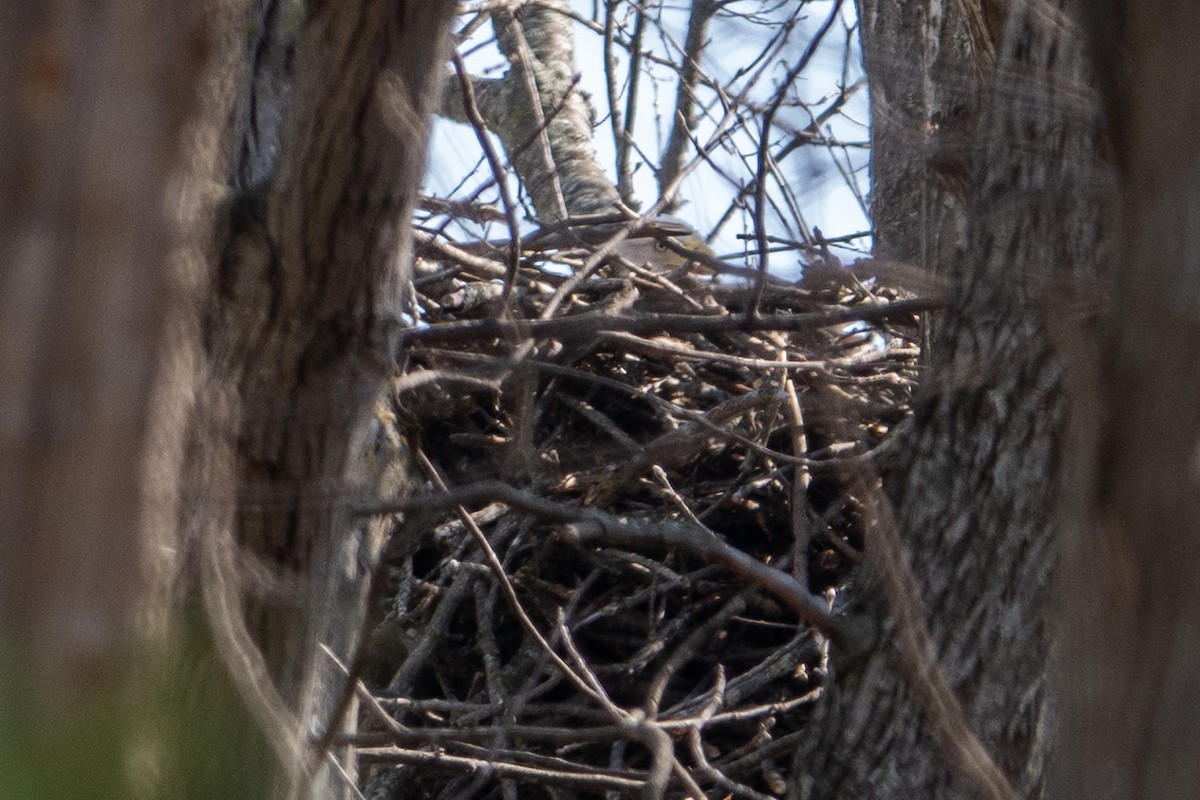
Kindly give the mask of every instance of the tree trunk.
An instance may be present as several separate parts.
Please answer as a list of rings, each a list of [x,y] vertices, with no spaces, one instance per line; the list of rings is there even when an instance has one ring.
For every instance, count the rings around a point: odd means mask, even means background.
[[[6,4],[0,24],[5,79],[0,108],[0,122],[5,132],[0,161],[4,190],[0,227],[0,249],[5,267],[0,286],[0,390],[3,401],[3,480],[0,484],[0,593],[7,629],[35,654],[38,669],[70,672],[120,651],[127,633],[128,611],[137,596],[140,527],[144,501],[140,474],[149,405],[170,281],[166,266],[171,229],[164,188],[177,169],[178,136],[195,97],[191,76],[202,69],[205,32],[190,16],[156,11],[154,3],[132,3],[108,10],[55,10]]]
[[[1200,371],[1200,158],[1194,141],[1200,118],[1200,54],[1194,44],[1195,5],[1172,1],[1129,3],[1116,1],[1079,5],[1088,19],[1121,164],[1122,239],[1100,333],[1080,333],[1093,355],[1081,365],[1075,400],[1082,412],[1075,460],[1090,467],[1081,480],[1081,513],[1069,530],[1064,571],[1063,656],[1057,688],[1062,696],[1062,743],[1055,787],[1060,797],[1200,797],[1200,721],[1195,713],[1200,704],[1200,452]]]
[[[540,219],[547,224],[567,216],[615,212],[619,196],[616,186],[597,162],[593,141],[593,110],[575,85],[576,69],[571,23],[564,0],[552,0],[523,7],[517,15],[506,8],[492,13],[499,46],[511,65],[508,74],[495,81],[475,81],[475,98],[488,124],[504,143],[515,170],[520,177]],[[465,122],[462,93],[452,79],[443,109],[447,116]]]
[[[179,246],[189,192],[168,192],[188,179],[211,180],[208,164],[194,154],[181,169],[180,134],[198,105],[196,87],[213,44],[211,20],[187,8],[137,1],[105,4],[7,3],[0,5],[0,306],[0,652],[0,704],[5,721],[0,740],[0,795],[7,797],[126,796],[130,722],[147,711],[145,703],[130,709],[135,614],[145,585],[146,544],[175,488],[169,476],[148,468],[155,400],[175,403],[183,387],[162,382],[164,321],[177,310],[183,248]],[[64,751],[88,765],[59,769]]]
[[[979,123],[987,108],[1005,16],[1004,0],[978,0],[913,3],[894,0],[858,0],[863,50],[871,97],[871,204],[875,259],[917,270],[919,285],[936,285],[948,279],[966,244],[968,205],[977,175],[973,175],[972,164]],[[941,340],[938,317],[922,319],[922,353],[927,364]]]
[[[344,662],[350,662],[365,612],[366,592],[383,532],[382,522],[368,525],[353,517],[353,508],[396,477],[381,446],[374,410],[385,389],[404,323],[401,297],[409,275],[410,215],[423,169],[429,113],[435,107],[453,3],[363,1],[349,4],[310,2],[295,34],[294,66],[266,57],[251,68],[231,134],[240,142],[233,178],[244,188],[229,204],[227,234],[206,322],[210,369],[198,414],[191,483],[207,486],[208,512],[195,519],[205,602],[219,647],[243,695],[291,771],[312,766],[309,742],[321,739],[339,711],[345,678],[318,646],[325,645]],[[254,46],[252,54],[291,50],[283,7],[259,3],[255,9],[276,50]],[[334,779],[324,790],[310,784],[311,793],[336,792]]]
[[[809,775],[802,797],[1037,797],[1043,790],[1049,719],[1044,688],[1047,653],[1046,596],[1056,557],[1054,516],[1064,421],[1059,362],[1047,328],[1056,311],[1049,296],[1092,281],[1104,215],[1107,175],[1096,154],[1099,126],[1088,88],[1080,37],[1062,2],[1014,1],[998,53],[993,102],[976,127],[965,250],[951,274],[952,298],[908,435],[902,444],[903,462],[890,481],[903,545],[890,537],[885,513],[877,514],[868,541],[868,570],[849,602],[880,618],[876,650],[847,660],[814,724],[817,742],[797,757]],[[877,202],[920,203],[921,192],[877,196]],[[887,218],[920,218],[910,207],[876,209]],[[918,31],[908,49],[924,45]]]

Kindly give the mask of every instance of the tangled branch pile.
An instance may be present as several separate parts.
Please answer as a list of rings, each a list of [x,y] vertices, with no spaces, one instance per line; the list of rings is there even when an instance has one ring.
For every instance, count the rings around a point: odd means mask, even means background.
[[[913,314],[897,294],[850,278],[815,285],[655,274],[618,260],[580,281],[546,263],[547,253],[527,251],[509,281],[505,263],[455,251],[428,239],[416,284],[423,325],[410,336],[392,407],[422,482],[389,547],[364,681],[371,689],[356,742],[370,797],[607,797],[640,795],[648,785],[661,796],[768,796],[784,790],[790,754],[820,687],[833,593],[863,547],[846,475],[879,475],[891,431],[906,415],[914,377]],[[555,251],[554,262],[579,267],[595,247]]]

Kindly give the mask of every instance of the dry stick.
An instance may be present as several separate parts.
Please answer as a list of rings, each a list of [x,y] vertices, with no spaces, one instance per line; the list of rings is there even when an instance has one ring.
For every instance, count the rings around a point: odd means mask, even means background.
[[[326,760],[346,787],[351,791],[357,800],[368,800],[365,796],[359,789],[353,776],[350,775],[332,752],[326,752]]]
[[[556,339],[589,338],[600,332],[620,331],[639,334],[662,333],[718,333],[736,331],[752,332],[769,330],[786,331],[810,330],[858,321],[876,321],[941,309],[945,306],[945,298],[933,297],[865,305],[825,312],[761,315],[750,319],[744,314],[663,314],[655,313],[632,315],[580,314],[562,318],[515,321],[488,319],[439,323],[425,328],[408,330],[403,333],[402,347],[440,345],[499,339]]]
[[[585,694],[599,700],[585,680],[572,669],[554,650],[525,612],[501,562],[488,541],[486,536],[463,506],[471,503],[458,499],[458,492],[451,492],[434,466],[423,452],[418,451],[417,457],[438,490],[446,494],[436,500],[446,499],[448,505],[454,508],[464,526],[484,555],[506,599],[524,630],[550,658],[553,663],[562,671],[563,675]],[[408,505],[409,499],[390,501],[391,503]],[[414,506],[429,509],[432,503],[426,502]]]
[[[480,654],[484,669],[487,695],[490,703],[503,708],[510,708],[511,700],[503,677],[502,660],[499,644],[496,640],[493,614],[495,610],[495,598],[497,591],[495,584],[485,587],[481,582],[475,585],[475,614],[479,624],[477,637]],[[512,735],[504,724],[495,727],[494,736],[489,739],[489,747],[497,754],[508,747]],[[511,789],[501,789],[506,796],[512,793]]]
[[[673,522],[640,523],[588,509],[578,515],[579,519],[565,528],[563,534],[566,538],[583,543],[596,544],[614,543],[629,546],[651,546],[683,550],[720,565],[759,586],[782,601],[804,620],[841,643],[849,644],[852,637],[834,618],[820,600],[812,595],[790,575],[767,565],[713,536],[705,529]]]
[[[671,414],[685,418],[698,424],[712,435],[741,444],[755,452],[784,463],[806,465],[810,468],[830,470],[856,467],[868,464],[887,447],[891,439],[867,452],[841,458],[823,454],[829,449],[812,453],[807,458],[771,449],[721,423],[736,413],[752,410],[764,395],[761,390],[734,397],[705,412],[699,412],[677,406],[652,394],[645,394],[621,382],[561,365],[539,362],[529,362],[541,371],[577,378],[642,399]],[[676,441],[683,437],[701,435],[684,431],[671,431],[643,447],[649,453],[662,449],[667,443]],[[494,360],[490,357],[458,352],[446,352],[443,356],[469,360]]]
[[[594,768],[590,765],[581,763],[554,756],[548,756],[526,751],[511,751],[504,751],[503,756],[514,762],[518,762],[524,759],[523,763],[544,768],[571,770],[579,770],[586,773]],[[468,755],[484,757],[489,755],[487,750],[479,745],[459,743],[461,750]],[[636,770],[613,769],[611,773],[631,778],[641,778],[643,772]]]
[[[795,226],[801,238],[806,240],[811,239],[810,226],[804,217],[802,209],[788,180],[781,174],[778,163],[768,147],[763,147],[767,172],[774,180],[776,186],[782,197],[782,202],[786,209],[786,216],[774,197],[769,198],[771,206],[781,218],[795,220]]]
[[[704,725],[710,721],[723,700],[725,684],[724,668],[718,667],[715,684],[711,692],[711,700],[702,708],[695,724],[688,731],[688,745],[698,770],[720,787],[734,796],[745,797],[755,800],[773,800],[773,799],[733,780],[712,766],[705,755],[701,733]]]
[[[701,413],[680,408],[658,398],[652,402],[697,424],[711,435],[739,443],[761,455],[786,460],[791,457],[776,452],[735,431],[727,422],[756,410],[765,399],[769,399],[771,392],[765,388],[740,395],[736,395]],[[620,474],[630,477],[668,457],[691,452],[708,437],[694,426],[685,426],[662,434],[641,447],[638,453],[620,469]],[[649,399],[655,395],[642,395],[617,381],[595,375],[595,384],[607,387],[613,384],[624,387],[632,396]]]
[[[683,516],[687,520],[692,524],[714,535],[712,531],[700,521],[682,496],[674,489],[666,472],[657,463],[651,466],[651,472],[662,488],[664,492]]]
[[[638,99],[639,81],[641,71],[642,49],[641,45],[644,35],[647,12],[644,8],[635,7],[636,21],[628,50],[630,61],[628,69],[628,80],[626,90],[626,110],[617,153],[618,194],[624,202],[631,202],[633,197],[632,184],[632,175],[629,165]]]
[[[417,210],[430,212],[434,214],[460,218],[479,223],[499,221],[505,221],[504,213],[493,205],[484,203],[478,203],[470,199],[460,200],[420,194],[413,208]]]
[[[340,745],[352,745],[358,747],[378,747],[386,744],[407,745],[447,745],[459,742],[484,742],[500,733],[516,738],[542,741],[562,745],[599,742],[603,743],[628,734],[628,724],[599,725],[590,727],[508,724],[481,726],[426,728],[405,728],[386,712],[385,704],[409,706],[417,703],[399,704],[387,699],[375,698],[361,680],[356,683],[356,692],[380,719],[387,731],[338,736],[334,743]],[[788,700],[707,716],[702,720],[707,724],[742,722],[793,708],[813,701],[815,692]],[[697,726],[701,721],[697,715],[679,718],[657,720],[655,724],[669,732],[682,734]],[[502,709],[487,706],[489,714]],[[335,662],[344,672],[345,666],[334,657]],[[604,711],[595,712],[607,716]],[[723,691],[722,702],[726,699]]]
[[[446,491],[443,495],[424,495],[367,503],[358,507],[355,512],[364,516],[422,509],[449,508],[498,501],[553,522],[563,523],[562,536],[581,543],[661,547],[667,549],[681,549],[721,565],[758,585],[782,601],[804,620],[839,642],[853,644],[849,635],[833,617],[820,599],[813,596],[791,576],[764,564],[713,536],[702,528],[673,522],[645,523],[605,513],[593,508],[583,508],[540,498],[499,481],[487,480]],[[546,641],[522,612],[521,621],[542,642]],[[568,669],[568,676],[586,686],[579,677]],[[512,589],[505,576],[502,582],[507,594]],[[497,563],[493,568],[503,575],[503,568]],[[555,662],[565,667],[561,659],[554,653]]]
[[[620,0],[606,0],[603,36],[603,55],[605,66],[605,80],[610,123],[615,147],[619,153],[623,147],[629,146],[623,139],[623,129],[622,118],[619,106],[619,92],[616,81],[617,58],[614,51],[615,39],[615,18],[614,11]],[[622,187],[623,176],[618,168],[618,187]],[[626,203],[631,202],[618,188],[618,192]],[[618,165],[622,160],[618,155]]]
[[[360,759],[366,763],[398,764],[474,774],[481,770],[489,770],[499,777],[536,785],[547,784],[597,791],[613,789],[630,794],[639,794],[644,786],[644,780],[602,772],[590,766],[586,771],[575,772],[523,766],[515,763],[448,755],[439,751],[414,750],[396,747],[380,747],[376,748],[363,748],[360,752]]]
[[[341,737],[337,740],[339,744],[351,744],[362,747],[374,747],[390,744],[401,746],[429,744],[448,745],[458,742],[485,742],[501,733],[521,739],[542,741],[560,745],[576,745],[582,743],[605,742],[629,734],[628,724],[614,724],[582,728],[508,724],[481,726],[431,728],[405,728],[398,726],[393,719],[386,732],[367,733]],[[693,718],[683,721],[672,721],[663,723],[664,728],[682,731],[695,724]],[[370,692],[359,682],[362,691]]]
[[[866,86],[866,78],[861,78],[849,86],[841,87],[837,96],[813,118],[813,121],[787,143],[776,153],[772,157],[777,162],[781,161],[798,148],[821,139],[821,126],[839,112],[859,90]],[[844,241],[869,235],[869,232],[831,238],[831,242]]]
[[[460,570],[452,579],[449,586],[441,589],[436,608],[422,629],[419,637],[411,646],[387,687],[387,691],[395,695],[410,691],[420,670],[427,664],[437,647],[439,638],[446,635],[453,617],[466,599],[471,586],[477,575],[467,570]]]
[[[355,693],[359,696],[376,715],[381,723],[394,735],[402,735],[409,732],[389,714],[361,680],[353,678],[350,670],[344,662],[325,644],[321,643],[319,647],[343,673],[354,688]],[[360,741],[369,741],[369,737],[361,734],[353,736],[340,736],[337,742],[342,743],[356,744]]]
[[[585,401],[561,393],[554,396],[555,401],[566,406],[623,447],[632,453],[640,451],[642,447],[638,442],[626,433],[607,415]]]
[[[786,350],[780,350],[779,358],[775,360],[744,357],[722,352],[712,352],[699,350],[673,341],[655,340],[620,332],[605,332],[603,336],[618,342],[627,350],[645,353],[655,357],[678,358],[704,362],[716,362],[762,370],[805,370],[831,375],[837,368],[848,365],[834,360],[788,361]]]
[[[512,725],[494,726],[486,728],[406,729],[394,720],[361,681],[355,681],[356,691],[378,717],[388,732],[383,734],[362,734],[341,739],[339,743],[355,745],[364,751],[369,749],[372,754],[384,751],[378,745],[383,741],[400,743],[407,741],[416,744],[427,744],[431,742],[461,742],[468,739],[489,739],[500,735],[543,739],[568,744],[584,741],[606,741],[629,733],[630,721],[623,718],[619,725],[588,729]],[[322,649],[348,677],[350,673],[333,652],[322,645]],[[581,767],[584,775],[594,770],[590,767]],[[488,764],[497,763],[489,759]],[[563,763],[555,758],[555,763]]]
[[[732,711],[714,714],[709,721],[714,724],[737,722],[742,722],[764,716],[772,715],[815,702],[822,694],[823,688],[819,687],[799,696],[767,704],[761,704]],[[660,722],[664,728],[673,729],[676,725],[676,721],[671,719]],[[681,722],[686,722],[688,718],[684,718]]]
[[[490,391],[500,391],[503,382],[499,377],[493,378],[488,378],[463,372],[437,369],[426,369],[418,372],[410,372],[399,377],[392,382],[391,390],[397,395],[412,391],[429,384],[434,383],[445,386],[456,384],[462,384],[475,390]]]
[[[652,394],[644,394],[637,388],[615,380],[569,367],[539,361],[529,362],[541,371],[579,379],[641,399],[665,411],[695,423],[713,436],[740,444],[757,453],[787,464],[806,464],[812,469],[832,470],[857,468],[870,463],[894,441],[890,438],[871,450],[850,456],[836,457],[834,448],[811,452],[809,457],[800,457],[769,448],[738,432],[723,423],[737,415],[754,410],[765,394],[764,390],[758,390],[731,398],[704,412],[700,412],[681,407]],[[645,450],[666,449],[669,443],[697,437],[699,433],[685,430],[669,432],[641,447]],[[463,359],[490,359],[490,357],[451,351],[444,353],[444,357],[457,357]]]
[[[652,766],[647,776],[645,797],[649,800],[661,800],[665,795],[671,771],[678,777],[693,800],[704,800],[705,794],[675,755],[672,741],[666,731],[652,721],[647,720],[641,712],[631,713],[619,707],[609,699],[602,685],[576,647],[569,630],[562,620],[560,611],[558,631],[566,651],[582,674],[594,688],[603,705],[616,720],[628,726],[638,734],[643,743],[653,754]]]
[[[769,153],[770,130],[775,115],[782,104],[786,91],[810,61],[840,12],[842,0],[835,0],[829,15],[813,37],[801,58],[787,73],[780,89],[764,114],[759,141],[757,180],[753,213],[759,260],[757,267],[761,276],[768,275],[768,260],[769,248],[766,240],[765,209],[765,196],[767,169],[767,157]],[[766,284],[765,277],[759,277],[756,295],[747,309],[746,315],[751,318],[757,316]]]
[[[503,298],[504,305],[508,303],[516,280],[522,252],[520,228],[515,207],[501,160],[488,134],[487,125],[477,105],[472,82],[461,56],[456,50],[452,55],[452,61],[462,90],[464,110],[479,143],[484,152],[500,195],[510,239],[509,253]]]
[[[811,483],[811,472],[808,464],[797,463],[793,465],[793,474],[791,498],[791,523],[793,538],[793,574],[803,581],[808,573],[807,553],[811,538],[810,525],[808,521],[809,509],[808,493]],[[793,455],[802,457],[808,455],[808,443],[802,408],[792,378],[785,374],[783,378],[784,387],[788,400]],[[781,359],[786,358],[786,352],[781,349],[779,354]]]
[[[778,647],[764,659],[740,675],[729,681],[725,691],[726,701],[735,705],[793,675],[799,666],[810,663],[821,655],[809,631],[800,630],[790,641]],[[729,721],[772,713],[809,702],[815,699],[813,691],[804,695],[773,703],[723,713],[718,717],[722,720]],[[696,698],[685,698],[664,711],[668,720],[685,719],[695,712],[697,704]]]
[[[703,49],[707,43],[708,24],[721,5],[715,0],[693,0],[684,45],[678,69],[679,78],[672,117],[672,125],[663,155],[659,179],[661,184],[673,181],[677,167],[682,164],[685,150],[692,138],[691,133],[695,120],[696,85],[701,72],[699,66]]]
[[[806,144],[825,141],[827,147],[833,145],[821,137],[821,126],[838,113],[856,93],[867,85],[865,79],[861,79],[850,86],[841,88],[838,95],[827,107],[821,111],[807,127],[795,136],[776,153],[772,155],[772,160],[776,162],[781,161],[795,150]],[[743,206],[745,198],[757,195],[759,181],[753,180],[747,185],[740,188],[714,226],[718,229],[728,222]],[[840,237],[829,240],[860,238],[870,232],[858,236]],[[858,190],[850,183],[850,187],[858,197]],[[745,236],[740,238],[756,239],[756,235]],[[769,142],[762,145],[768,146]]]
[[[754,593],[755,589],[743,589],[726,602],[712,617],[695,630],[666,658],[650,685],[644,704],[647,717],[656,720],[663,695],[669,682],[688,661],[736,616],[744,612],[748,604],[749,597]]]
[[[769,740],[764,743],[759,743],[752,747],[740,749],[733,754],[733,758],[726,757],[718,760],[719,768],[728,773],[735,774],[744,773],[770,759],[793,752],[803,740],[811,740],[815,733],[805,726],[798,730],[777,739]]]
[[[415,250],[423,253],[426,248],[434,250],[443,258],[456,262],[477,273],[483,278],[504,278],[507,273],[507,267],[502,263],[459,248],[448,242],[434,235],[421,230],[413,230]]]
[[[371,710],[389,733],[380,735],[368,735],[342,736],[337,739],[336,744],[351,746],[361,751],[366,748],[379,745],[380,736],[388,737],[385,741],[403,741],[406,735],[416,744],[425,745],[440,738],[425,729],[417,730],[409,730],[400,725],[383,707],[380,702],[360,680],[352,676],[350,671],[331,649],[321,643],[321,648],[346,677],[348,684],[352,686],[357,696]],[[453,733],[456,740],[468,732],[455,729]]]

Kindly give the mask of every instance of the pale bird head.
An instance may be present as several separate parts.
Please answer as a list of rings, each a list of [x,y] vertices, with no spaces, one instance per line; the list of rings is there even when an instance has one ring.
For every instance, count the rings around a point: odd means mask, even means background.
[[[614,248],[614,253],[637,265],[659,273],[671,272],[694,260],[678,250],[685,249],[707,257],[714,257],[713,251],[693,228],[681,219],[668,216],[661,216],[653,219],[635,235],[624,240]],[[701,263],[699,272],[712,272]]]

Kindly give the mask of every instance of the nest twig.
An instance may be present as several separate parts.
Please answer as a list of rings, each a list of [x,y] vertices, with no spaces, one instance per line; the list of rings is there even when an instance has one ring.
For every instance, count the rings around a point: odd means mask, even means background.
[[[364,670],[362,732],[351,742],[377,796],[418,797],[467,797],[772,796],[787,784],[788,757],[821,688],[826,645],[838,632],[831,598],[863,547],[855,498],[844,490],[846,471],[885,470],[889,432],[906,416],[914,378],[913,315],[896,292],[844,279],[811,286],[772,282],[764,287],[632,272],[614,265],[579,283],[539,330],[520,321],[539,320],[563,280],[540,253],[526,253],[510,293],[497,283],[506,267],[482,254],[442,246],[418,275],[416,301],[425,324],[408,343],[392,403],[421,487],[412,497],[374,510],[401,511],[386,561],[387,581]],[[730,324],[672,330],[668,323],[684,317],[726,319]],[[581,263],[590,251],[555,253],[561,263]]]

